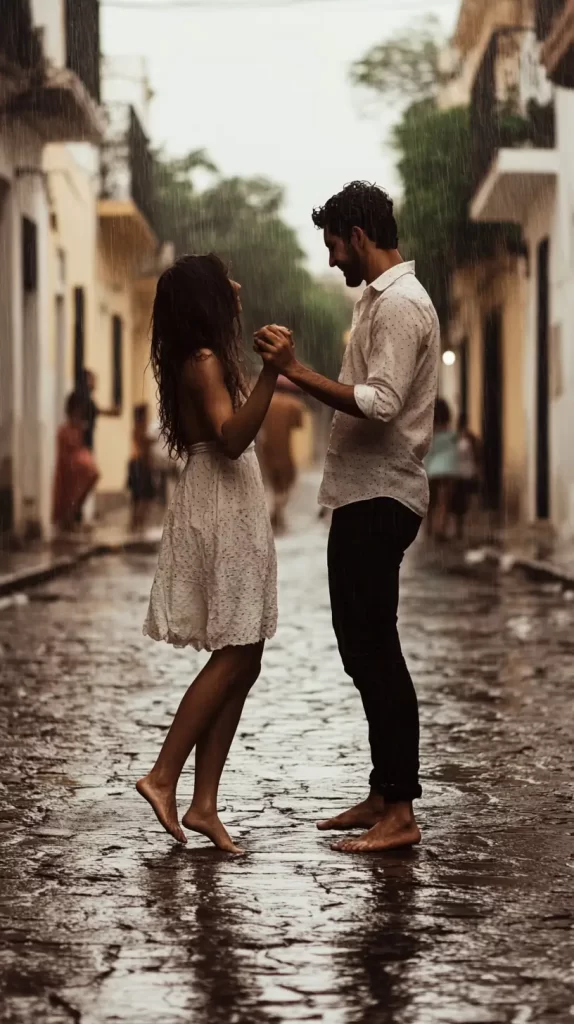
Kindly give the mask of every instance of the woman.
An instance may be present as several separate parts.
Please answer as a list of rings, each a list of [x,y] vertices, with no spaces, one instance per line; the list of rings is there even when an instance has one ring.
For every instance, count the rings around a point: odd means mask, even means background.
[[[430,492],[430,501],[427,522],[427,530],[429,537],[433,537],[440,541],[445,541],[448,536],[448,529],[452,498],[457,469],[457,435],[451,428],[451,413],[447,402],[439,397],[435,404],[433,440],[428,454],[425,460],[425,466],[429,480]]]
[[[83,505],[96,484],[99,476],[92,454],[85,445],[84,437],[85,425],[83,417],[83,405],[81,397],[75,392],[69,395],[66,404],[66,421],[59,429],[57,439],[57,455],[54,488],[53,523],[65,532],[72,531],[80,516]]]
[[[179,843],[187,841],[177,817],[176,786],[188,756],[195,746],[195,776],[192,803],[182,820],[183,827],[206,835],[219,849],[240,854],[218,817],[217,796],[220,778],[248,694],[260,672],[264,641],[275,634],[277,617],[275,551],[262,480],[253,444],[274,394],[277,373],[265,365],[250,395],[246,396],[240,356],[240,286],[229,279],[222,261],[212,255],[182,257],[160,277],[154,304],[151,359],[159,393],[161,426],[171,454],[188,458],[168,511],[144,632],[154,639],[213,653],[184,696],[153,769],[136,787],[150,803],[162,825]]]
[[[279,377],[277,387],[264,423],[260,441],[260,455],[265,477],[272,493],[272,502],[271,523],[277,534],[285,531],[285,509],[292,489],[296,480],[297,470],[292,450],[292,433],[303,426],[303,405],[297,396],[298,388],[285,378]]]

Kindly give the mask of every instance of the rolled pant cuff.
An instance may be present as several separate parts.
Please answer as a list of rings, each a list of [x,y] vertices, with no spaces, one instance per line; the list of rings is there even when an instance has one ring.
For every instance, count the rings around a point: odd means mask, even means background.
[[[374,775],[374,772],[370,777],[370,786],[373,790],[384,798],[385,802],[389,804],[401,802],[411,802],[422,797],[422,789],[419,783],[405,784],[381,784]]]

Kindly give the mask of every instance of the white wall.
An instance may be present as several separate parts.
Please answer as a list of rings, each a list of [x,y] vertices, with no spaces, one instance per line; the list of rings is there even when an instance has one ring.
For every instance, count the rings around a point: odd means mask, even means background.
[[[529,480],[528,507],[530,519],[535,519],[536,455],[537,314],[537,246],[544,237],[550,237],[550,431],[551,517],[561,536],[566,537],[574,536],[574,447],[571,440],[574,409],[574,132],[574,91],[557,89],[556,97],[557,146],[559,155],[559,171],[555,188],[547,191],[530,210],[528,219],[524,225],[524,233],[529,248],[530,260],[524,374],[526,397],[529,459],[528,476]]]
[[[0,235],[0,270],[2,307],[0,346],[0,396],[2,407],[0,418],[0,461],[11,460],[14,515],[16,530],[24,528],[28,522],[39,525],[45,533],[49,533],[51,506],[51,481],[53,468],[54,426],[51,398],[53,387],[48,331],[48,290],[46,276],[48,230],[48,200],[42,165],[42,142],[21,123],[15,121],[0,139],[0,175],[4,180]],[[24,296],[22,276],[22,219],[25,215],[36,224],[38,277],[36,291]]]
[[[32,10],[34,26],[43,30],[43,44],[44,52],[49,61],[60,67],[66,65],[66,48],[65,29],[64,0],[32,0]]]

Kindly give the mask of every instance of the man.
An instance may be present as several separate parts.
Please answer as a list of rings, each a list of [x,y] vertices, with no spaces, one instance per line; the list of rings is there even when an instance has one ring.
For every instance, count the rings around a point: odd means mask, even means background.
[[[343,840],[334,847],[349,853],[391,849],[419,843],[420,833],[413,812],[413,800],[420,797],[418,700],[401,650],[397,627],[400,565],[406,548],[414,541],[428,506],[428,483],[422,462],[432,439],[434,405],[437,393],[440,340],[438,318],[428,295],[415,276],[413,264],[402,262],[392,202],[384,190],[366,182],[353,182],[312,214],[315,225],[323,230],[331,267],[339,267],[349,287],[367,285],[356,306],[339,382],[330,380],[299,364],[289,331],[274,325],[257,332],[255,344],[262,357],[309,394],[335,409],[319,502],[334,510],[328,548],[329,583],[334,627],[343,664],[360,693],[367,719],[373,766],[369,796],[358,805],[317,826],[321,829],[368,829],[360,838]]]
[[[85,428],[84,433],[84,444],[90,451],[94,451],[96,425],[98,416],[116,417],[120,415],[120,409],[116,407],[109,409],[102,409],[96,403],[93,398],[97,385],[97,378],[94,372],[88,369],[82,369],[76,390],[83,404]]]
[[[283,532],[285,528],[285,510],[288,499],[296,478],[296,468],[292,451],[292,432],[302,426],[302,404],[297,396],[295,387],[285,378],[279,377],[276,390],[264,421],[260,444],[260,455],[265,478],[272,491],[273,503],[271,514],[272,525],[277,532]]]

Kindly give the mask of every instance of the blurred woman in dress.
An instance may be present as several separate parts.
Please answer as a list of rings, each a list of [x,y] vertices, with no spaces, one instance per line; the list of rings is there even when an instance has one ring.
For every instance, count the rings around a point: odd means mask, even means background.
[[[99,475],[92,453],[85,444],[85,432],[86,426],[83,416],[83,404],[81,396],[74,392],[68,396],[66,404],[66,421],[59,429],[57,437],[57,454],[54,487],[53,514],[53,523],[64,532],[72,532],[77,526],[85,501],[96,486]]]

